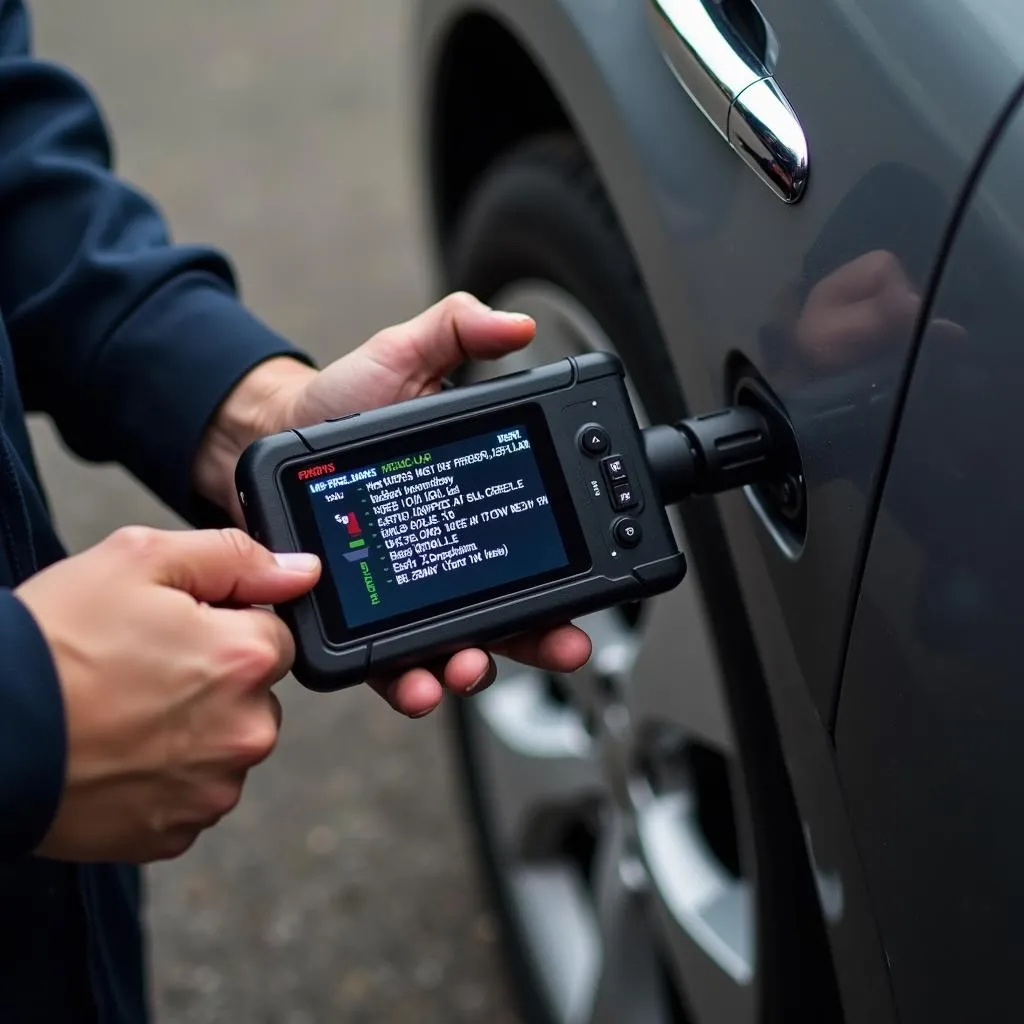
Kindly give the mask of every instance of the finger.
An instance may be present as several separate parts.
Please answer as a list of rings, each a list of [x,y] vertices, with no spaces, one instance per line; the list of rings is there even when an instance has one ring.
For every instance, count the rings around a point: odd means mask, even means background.
[[[465,361],[496,359],[527,346],[535,336],[536,324],[530,317],[517,313],[494,310],[467,293],[454,293],[412,320],[381,332],[367,343],[370,353],[385,365],[392,366],[404,377],[420,387],[435,384]]]
[[[370,685],[378,693],[398,712],[411,718],[421,718],[430,713],[439,706],[443,698],[443,687],[437,677],[427,670],[418,668],[409,671],[393,679],[381,680],[371,680]]]
[[[261,609],[231,609],[203,607],[201,611],[207,632],[217,656],[221,674],[226,678],[235,679],[247,687],[270,688],[288,674],[294,664],[295,652],[294,640],[286,625],[271,612]]]
[[[468,649],[455,654],[448,662],[444,669],[444,684],[450,691],[463,696],[481,692],[492,684],[497,674],[497,668],[491,656],[483,650],[475,649]]]
[[[493,652],[524,664],[552,672],[573,672],[583,667],[589,659],[592,652],[591,640],[584,631],[573,625],[567,625],[547,632],[529,634],[506,641],[494,647]]]
[[[268,695],[271,714],[274,720],[277,731],[280,732],[283,721],[283,707],[280,700],[274,692],[268,692]]]
[[[268,759],[277,747],[282,717],[280,704],[275,695],[268,691],[262,693],[250,717],[249,730],[239,751],[242,755],[242,764],[247,767],[254,767]]]
[[[117,532],[107,542],[123,549],[128,558],[157,582],[184,591],[203,602],[270,605],[294,599],[310,590],[319,579],[320,563],[316,556],[308,554],[274,554],[240,530],[163,531],[132,527]]]
[[[172,827],[158,839],[153,850],[147,852],[142,861],[144,863],[172,860],[183,856],[195,844],[203,829],[188,825]]]

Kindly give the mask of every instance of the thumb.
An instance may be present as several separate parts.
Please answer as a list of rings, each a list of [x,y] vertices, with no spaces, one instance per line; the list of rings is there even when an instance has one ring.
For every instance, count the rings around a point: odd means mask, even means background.
[[[523,314],[493,310],[470,294],[461,292],[450,295],[410,321],[387,329],[374,336],[367,344],[373,355],[417,385],[423,386],[443,378],[465,361],[498,359],[529,344],[535,336],[536,325],[532,318]]]
[[[153,581],[186,592],[198,600],[214,604],[261,605],[279,603],[294,599],[309,591],[320,578],[320,560],[312,554],[274,554],[239,529],[199,531],[129,531],[128,544],[136,549],[137,561],[145,567]]]

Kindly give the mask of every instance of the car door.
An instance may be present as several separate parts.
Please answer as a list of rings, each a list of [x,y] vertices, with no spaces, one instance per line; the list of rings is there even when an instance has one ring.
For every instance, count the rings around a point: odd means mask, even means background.
[[[843,786],[886,949],[900,1020],[906,1024],[1017,1019],[1024,946],[1018,921],[1024,890],[1019,866],[1024,856],[1024,832],[1020,820],[1024,711],[1020,683],[1024,501],[1020,480],[1020,386],[1024,365],[1020,326],[1024,321],[1024,199],[1020,185],[1024,158],[1024,109],[1020,107],[991,155],[956,236],[931,308],[886,478],[858,604],[839,708],[836,741]]]
[[[808,848],[820,878],[836,880],[841,894],[829,923],[850,1019],[872,1019],[861,941],[870,926],[866,889],[858,889],[856,849],[846,823],[829,738],[866,534],[873,520],[876,484],[900,402],[901,386],[930,286],[955,211],[1024,71],[1024,10],[1013,0],[758,0],[647,0],[654,38],[679,85],[676,100],[651,113],[663,130],[652,144],[662,221],[671,237],[645,269],[689,409],[701,412],[733,399],[738,381],[755,378],[777,397],[792,424],[802,458],[803,510],[796,515],[779,494],[725,496],[717,506],[805,827]],[[674,618],[686,615],[681,596],[658,607],[663,642],[646,652],[652,667],[671,664]],[[802,144],[808,153],[805,190],[794,173]],[[694,557],[703,584],[721,565]]]

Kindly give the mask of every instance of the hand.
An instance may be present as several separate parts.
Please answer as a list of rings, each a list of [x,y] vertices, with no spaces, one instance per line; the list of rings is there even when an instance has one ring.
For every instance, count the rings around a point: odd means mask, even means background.
[[[38,852],[54,859],[81,862],[101,860],[140,863],[179,855],[238,802],[247,771],[270,754],[276,741],[282,711],[270,687],[287,673],[295,656],[289,631],[272,613],[246,606],[290,600],[309,590],[319,577],[319,560],[309,555],[275,557],[238,530],[177,533],[131,528],[119,531],[94,548],[51,567],[22,584],[15,593],[34,616],[51,648],[62,690],[67,728],[67,779],[57,815]]]
[[[531,318],[519,314],[494,311],[468,294],[457,293],[408,322],[385,330],[319,373],[291,359],[274,359],[250,372],[223,406],[197,458],[195,476],[199,491],[237,514],[233,482],[234,465],[246,446],[260,436],[440,391],[443,379],[466,360],[496,359],[527,346],[537,330]],[[496,671],[490,652],[469,649],[455,654],[439,673],[417,668],[395,679],[373,681],[374,688],[397,710],[412,717],[424,717],[440,703],[445,688],[462,695],[479,692],[493,681]],[[590,641],[582,631],[569,625],[546,633],[530,636],[496,647],[493,652],[552,671],[567,672],[580,668],[590,656]]]
[[[467,360],[493,360],[526,347],[534,338],[537,327],[531,318],[522,314],[493,310],[470,295],[457,292],[410,321],[381,331],[361,346],[307,379],[291,396],[291,402],[282,402],[271,412],[268,425],[277,430],[314,424],[333,416],[376,408],[440,391],[445,378]]]
[[[244,377],[224,403],[210,427],[195,460],[194,477],[198,491],[242,521],[232,478],[238,457],[252,441],[283,430],[315,424],[329,418],[376,408],[439,391],[446,376],[466,360],[496,359],[527,346],[534,338],[536,327],[531,317],[493,310],[469,295],[457,292],[410,321],[387,329],[319,372],[293,358],[279,357],[261,364]]]

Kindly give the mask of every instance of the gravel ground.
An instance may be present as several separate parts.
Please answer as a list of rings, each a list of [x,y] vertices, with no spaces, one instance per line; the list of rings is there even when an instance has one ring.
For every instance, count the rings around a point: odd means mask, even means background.
[[[412,314],[428,301],[428,285],[412,185],[404,63],[409,11],[401,0],[289,0],[35,0],[38,50],[79,70],[100,93],[117,136],[121,170],[162,202],[180,239],[216,242],[234,255],[250,304],[280,330],[297,339],[320,359],[340,354],[380,327]],[[493,924],[479,889],[441,723],[405,723],[364,692],[317,699],[288,682],[282,688],[287,720],[279,753],[253,776],[240,809],[180,861],[150,871],[150,910],[155,999],[163,1024],[235,1021],[298,1024],[321,1021],[513,1024]],[[64,537],[79,550],[126,521],[170,525],[175,521],[116,469],[81,466],[65,457],[44,423],[34,429]]]

